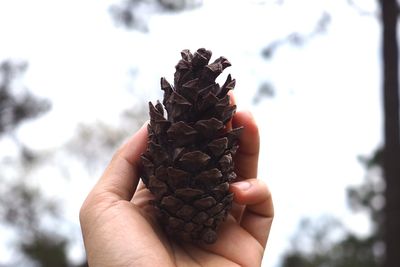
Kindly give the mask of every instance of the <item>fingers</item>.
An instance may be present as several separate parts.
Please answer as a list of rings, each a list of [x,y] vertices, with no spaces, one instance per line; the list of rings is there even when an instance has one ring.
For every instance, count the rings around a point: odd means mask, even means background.
[[[240,223],[245,206],[237,203],[235,202],[233,202],[232,205],[230,212],[230,213],[237,222]]]
[[[102,176],[92,191],[98,194],[109,197],[115,200],[130,200],[135,192],[139,179],[139,167],[141,154],[145,151],[147,144],[147,122],[114,154],[114,155],[110,163]]]
[[[235,171],[238,176],[238,181],[246,179],[249,177],[257,177],[258,159],[260,142],[258,128],[253,117],[250,112],[246,111],[236,113],[233,119],[233,127],[238,127],[243,126],[244,128],[243,132],[239,140],[239,148],[237,153],[235,156]],[[232,216],[239,222],[244,210],[244,206],[234,202],[231,211]],[[232,93],[231,98],[234,102],[233,94]]]
[[[239,140],[239,148],[235,157],[235,171],[238,176],[239,180],[244,179],[250,177],[257,177],[258,160],[259,154],[260,141],[258,128],[254,119],[250,112],[246,111],[237,112],[233,118],[233,128],[243,126],[244,128]]]
[[[240,266],[252,267],[255,266],[260,266],[264,251],[264,247],[260,245],[258,241],[254,238],[242,227],[229,215],[226,220],[218,230],[218,238],[216,242],[212,244],[200,244],[201,248],[212,253],[222,256],[236,263]]]
[[[234,194],[234,200],[237,204],[246,205],[246,207],[242,215],[240,223],[242,227],[254,237],[265,248],[271,226],[274,214],[273,204],[271,194],[266,184],[259,180],[253,178],[231,184],[230,189]]]

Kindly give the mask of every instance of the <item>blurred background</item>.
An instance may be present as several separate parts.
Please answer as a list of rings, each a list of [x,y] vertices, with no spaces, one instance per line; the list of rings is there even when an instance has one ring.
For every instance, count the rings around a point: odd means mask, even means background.
[[[213,51],[213,57],[226,56],[232,64],[223,76],[229,73],[237,80],[235,93],[239,110],[250,110],[255,116],[260,128],[262,141],[259,178],[267,182],[273,192],[276,215],[262,266],[277,267],[347,267],[400,266],[399,253],[400,206],[398,59],[396,29],[398,10],[396,0],[90,0],[74,0],[0,0],[0,266],[86,266],[78,216],[80,206],[118,146],[147,120],[147,102],[161,99],[160,76],[171,80],[182,49],[194,50],[204,47]]]

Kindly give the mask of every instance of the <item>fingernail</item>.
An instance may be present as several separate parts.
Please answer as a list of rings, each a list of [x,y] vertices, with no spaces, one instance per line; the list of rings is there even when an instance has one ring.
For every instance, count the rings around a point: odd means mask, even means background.
[[[245,191],[249,189],[252,185],[250,182],[245,181],[242,181],[234,183],[233,182],[232,186],[236,187],[243,191]]]

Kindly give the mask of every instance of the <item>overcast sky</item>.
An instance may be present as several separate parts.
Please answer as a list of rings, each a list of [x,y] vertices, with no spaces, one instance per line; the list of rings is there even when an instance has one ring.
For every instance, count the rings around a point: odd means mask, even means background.
[[[29,61],[29,69],[25,76],[25,84],[36,94],[51,100],[53,108],[48,115],[21,128],[19,136],[34,149],[47,149],[57,147],[73,136],[78,123],[99,121],[114,122],[122,108],[155,100],[160,97],[159,78],[163,76],[172,81],[174,67],[182,49],[188,48],[193,51],[200,47],[212,50],[214,57],[226,56],[233,65],[225,71],[232,74],[238,82],[235,91],[239,109],[249,109],[254,113],[261,129],[262,143],[259,177],[269,184],[273,193],[276,209],[276,215],[263,266],[275,266],[281,253],[290,245],[290,239],[302,217],[318,218],[322,213],[339,217],[361,234],[368,231],[368,223],[364,216],[352,216],[346,206],[345,187],[362,182],[365,171],[356,159],[360,155],[370,155],[382,142],[380,94],[380,31],[377,17],[363,16],[345,0],[289,0],[280,5],[273,1],[205,0],[201,8],[173,15],[154,15],[147,18],[149,33],[129,31],[116,27],[108,13],[109,1],[2,0],[0,4],[0,59],[15,58]],[[283,39],[294,31],[306,35],[311,33],[324,12],[331,17],[326,32],[315,36],[301,46],[285,44],[277,49],[271,60],[265,60],[261,54],[262,49],[275,40]],[[66,217],[77,225],[80,204],[97,177],[88,178],[77,170],[78,178],[69,180],[66,195],[71,197]],[[273,85],[275,97],[262,99],[256,106],[252,100],[263,81]],[[361,1],[365,10],[374,11],[376,6],[375,0]],[[80,257],[82,246],[79,242],[71,251],[71,257]],[[58,191],[57,182],[45,190]],[[8,256],[3,249],[0,255]]]

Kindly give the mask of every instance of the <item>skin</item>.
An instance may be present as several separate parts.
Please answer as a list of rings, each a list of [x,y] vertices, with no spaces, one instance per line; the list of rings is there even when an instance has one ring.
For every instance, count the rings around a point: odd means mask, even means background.
[[[274,214],[271,194],[266,184],[256,178],[259,152],[259,134],[257,126],[250,112],[237,112],[232,121],[232,127],[244,126],[244,131],[240,138],[240,147],[235,157],[235,167],[238,178],[237,182],[230,185],[230,191],[235,193],[233,207],[225,222],[219,228],[217,242],[211,245],[196,245],[174,241],[165,236],[152,215],[152,208],[148,201],[152,198],[150,193],[139,180],[140,155],[146,150],[147,132],[145,125],[128,140],[116,153],[102,176],[89,194],[81,207],[80,220],[88,262],[90,267],[167,266],[208,266],[244,266],[249,267],[260,266],[266,245]]]

